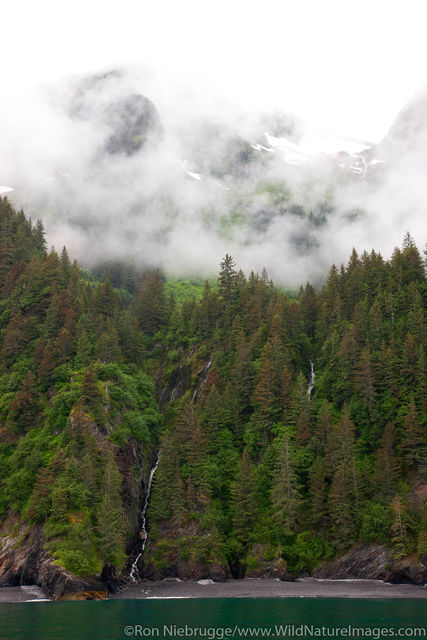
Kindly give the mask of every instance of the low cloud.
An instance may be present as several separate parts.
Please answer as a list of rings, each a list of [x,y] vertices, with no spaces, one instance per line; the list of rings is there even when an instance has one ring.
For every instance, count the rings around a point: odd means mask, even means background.
[[[304,134],[304,124],[288,114],[246,114],[231,105],[185,93],[168,93],[153,79],[135,69],[125,72],[71,78],[33,93],[27,101],[11,99],[0,115],[4,131],[0,144],[0,183],[15,189],[9,196],[33,218],[44,218],[49,243],[58,248],[66,244],[72,256],[89,266],[108,260],[128,261],[138,266],[158,266],[175,275],[214,275],[224,254],[229,252],[246,272],[264,268],[280,284],[294,287],[308,280],[320,283],[331,263],[346,260],[354,245],[358,251],[374,248],[389,256],[408,228],[419,243],[423,243],[423,222],[427,201],[423,178],[426,145],[406,146],[403,155],[397,135],[394,149],[381,144],[369,152],[366,162],[379,158],[363,176],[341,166],[337,155],[318,154],[295,166],[286,161],[278,149],[272,150],[264,133],[287,137],[297,143]],[[148,127],[132,131],[134,97],[143,95],[154,102],[136,102],[137,117],[141,108]]]

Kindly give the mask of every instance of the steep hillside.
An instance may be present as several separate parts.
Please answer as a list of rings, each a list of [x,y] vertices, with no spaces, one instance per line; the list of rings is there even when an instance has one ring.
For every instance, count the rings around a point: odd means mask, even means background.
[[[177,366],[170,365],[161,397],[167,420],[149,513],[150,534],[142,565],[144,575],[162,577],[288,576],[289,569],[295,574],[310,573],[319,563],[347,551],[354,543],[380,543],[391,549],[387,577],[425,580],[426,530],[426,441],[424,327],[426,289],[423,262],[409,235],[402,250],[397,249],[388,263],[377,253],[358,255],[354,251],[346,267],[331,269],[325,286],[317,294],[309,284],[302,288],[297,303],[277,291],[265,275],[245,278],[228,257],[223,261],[217,293],[208,288],[198,304],[186,305],[168,335],[168,356]],[[393,570],[393,562],[412,554],[417,570]]]
[[[66,250],[46,252],[42,223],[34,225],[4,199],[0,199],[0,493],[1,519],[0,584],[38,583],[57,596],[68,590],[103,590],[128,574],[134,561],[133,577],[222,578],[248,576],[272,576],[284,579],[307,573],[358,545],[373,545],[388,562],[389,578],[422,582],[426,579],[426,451],[425,326],[426,284],[424,263],[409,234],[388,262],[376,253],[352,254],[346,266],[331,268],[324,286],[317,292],[308,282],[293,300],[276,288],[265,273],[245,276],[227,255],[222,262],[217,287],[208,284],[192,298],[170,284],[168,297],[159,271],[140,274],[116,268],[102,281],[70,262]],[[358,564],[352,554],[331,572]],[[364,551],[357,556],[363,565]]]
[[[81,577],[99,575],[105,567],[113,566],[120,570],[125,566],[133,539],[138,535],[140,504],[159,436],[160,419],[155,398],[153,381],[143,368],[145,347],[136,316],[130,311],[127,293],[114,290],[109,281],[90,283],[84,280],[77,264],[70,264],[65,248],[60,255],[45,250],[43,228],[39,222],[34,228],[21,212],[15,212],[6,200],[0,200],[1,317],[0,378],[1,399],[0,488],[2,550],[0,554],[0,584],[38,582],[57,592],[74,583],[68,574]]]

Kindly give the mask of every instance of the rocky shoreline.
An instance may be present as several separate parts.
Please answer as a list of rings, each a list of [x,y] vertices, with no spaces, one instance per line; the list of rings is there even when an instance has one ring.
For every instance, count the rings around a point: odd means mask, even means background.
[[[102,575],[86,578],[79,578],[55,563],[46,551],[43,544],[44,539],[40,530],[35,526],[30,532],[23,526],[15,526],[11,523],[10,529],[14,532],[0,538],[0,588],[23,588],[27,586],[41,589],[45,597],[56,599],[66,596],[66,594],[86,592],[103,592],[107,593],[114,587],[107,568]]]
[[[170,597],[243,597],[253,593],[262,597],[291,596],[300,594],[310,597],[345,597],[347,587],[341,587],[337,590],[336,584],[344,585],[344,581],[362,580],[365,586],[359,596],[351,595],[349,597],[377,597],[378,587],[372,595],[365,595],[366,585],[388,583],[387,590],[394,584],[394,597],[406,597],[407,587],[412,587],[414,593],[427,593],[420,588],[427,584],[427,559],[408,556],[396,560],[385,546],[356,544],[348,553],[332,561],[323,563],[315,570],[310,583],[303,581],[307,578],[291,575],[282,559],[270,562],[260,560],[257,566],[240,579],[212,571],[212,567],[194,565],[190,574],[187,567],[171,566],[160,576],[146,574],[145,580],[136,584],[130,583],[127,576],[117,574],[114,567],[105,566],[101,575],[81,579],[55,563],[45,550],[41,532],[34,529],[30,532],[24,528],[16,526],[13,535],[1,537],[0,564],[0,601],[6,592],[3,588],[24,589],[33,585],[41,589],[44,597],[55,600],[92,599],[104,599],[110,597],[149,597],[142,595],[146,589],[156,597],[163,597],[171,591],[178,594]],[[25,602],[25,594],[16,591],[21,596]],[[262,585],[255,588],[253,584]]]
[[[370,545],[356,544],[344,555],[330,562],[323,562],[314,572],[314,577],[333,580],[346,579],[358,579],[379,580],[394,584],[404,584],[427,585],[427,558],[420,559],[411,555],[394,560],[392,553],[385,546],[374,544]]]
[[[214,582],[210,580],[200,580],[196,582],[182,582],[174,580],[166,580],[159,582],[144,582],[126,587],[111,595],[112,599],[212,598],[327,598],[416,598],[427,599],[427,588],[413,585],[395,585],[373,580],[336,580],[318,579],[310,577],[298,579],[292,582],[284,582],[277,579],[253,579],[249,578],[228,580],[221,582]]]
[[[409,584],[391,584],[376,580],[338,580],[320,579],[311,577],[298,579],[292,582],[283,582],[277,579],[255,579],[251,578],[228,580],[221,582],[215,582],[211,580],[188,581],[184,582],[179,580],[145,581],[123,586],[114,593],[109,595],[105,592],[88,591],[65,595],[61,600],[144,599],[220,598],[334,598],[379,599],[407,598],[412,599],[427,599],[427,588]],[[34,586],[4,587],[0,589],[0,602],[44,602],[48,600],[40,587]]]

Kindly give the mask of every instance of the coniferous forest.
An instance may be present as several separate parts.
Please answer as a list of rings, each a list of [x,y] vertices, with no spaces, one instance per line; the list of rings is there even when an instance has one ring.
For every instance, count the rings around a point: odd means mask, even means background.
[[[158,270],[140,272],[119,264],[100,274],[82,269],[65,251],[47,250],[42,223],[34,224],[4,198],[0,200],[0,477],[1,538],[9,537],[17,548],[31,548],[36,538],[47,559],[78,577],[104,574],[127,575],[140,547],[140,515],[150,472],[160,454],[147,513],[148,540],[138,567],[140,577],[216,578],[273,575],[309,575],[323,562],[344,554],[355,545],[383,544],[395,559],[412,558],[415,563],[427,556],[427,515],[425,507],[427,459],[425,329],[424,313],[427,297],[425,260],[408,233],[388,261],[376,252],[352,253],[345,265],[332,266],[319,290],[307,283],[292,297],[270,282],[267,272],[244,274],[228,254],[220,263],[218,281],[181,298]]]

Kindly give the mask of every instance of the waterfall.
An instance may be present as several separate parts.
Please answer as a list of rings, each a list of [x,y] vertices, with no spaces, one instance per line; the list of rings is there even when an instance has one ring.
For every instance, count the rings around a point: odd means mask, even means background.
[[[170,400],[171,402],[175,400],[178,396],[178,392],[182,386],[183,385],[185,385],[186,381],[186,369],[185,365],[180,365],[178,369],[178,372],[176,378],[178,380],[176,384],[173,388],[170,396]],[[184,371],[184,377],[179,378],[181,376]]]
[[[141,527],[140,536],[142,540],[141,546],[141,550],[132,564],[129,576],[134,583],[139,578],[139,574],[137,565],[144,552],[148,535],[146,527],[146,513],[149,503],[153,479],[154,476],[159,464],[160,454],[160,450],[159,450],[156,461],[150,472],[146,494],[141,514]]]
[[[314,387],[315,382],[315,378],[314,365],[313,361],[310,360],[310,364],[311,368],[310,374],[307,391],[307,394],[310,399],[312,391]]]
[[[158,402],[158,406],[160,409],[163,401],[163,399],[164,395],[167,389],[167,383],[162,389],[159,398]]]
[[[202,375],[202,379],[198,386],[196,388],[194,392],[192,398],[193,402],[196,398],[200,390],[201,390],[205,383],[207,379],[208,375],[212,362],[213,361],[209,360],[206,365]]]

